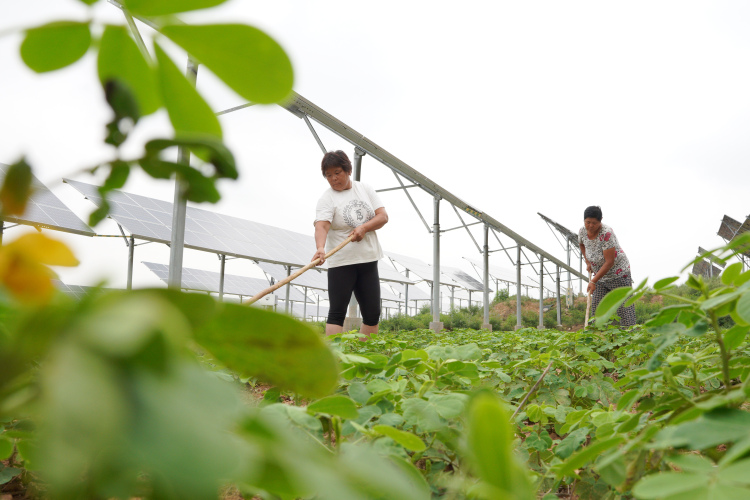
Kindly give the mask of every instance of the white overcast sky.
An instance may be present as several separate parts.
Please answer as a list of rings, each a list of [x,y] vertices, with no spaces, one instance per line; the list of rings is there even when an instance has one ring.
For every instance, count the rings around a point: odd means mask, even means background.
[[[712,248],[723,243],[716,233],[724,213],[741,221],[750,213],[750,3],[743,1],[471,1],[259,1],[231,0],[219,8],[191,14],[187,19],[198,22],[245,22],[267,31],[283,45],[295,67],[295,90],[456,195],[564,261],[564,251],[537,211],[577,232],[585,206],[599,204],[631,262],[635,280],[673,276],[696,255],[697,247]],[[37,176],[83,219],[94,207],[60,179],[67,175],[86,182],[98,181],[75,172],[112,157],[101,141],[109,114],[95,76],[95,61],[91,54],[65,70],[38,76],[23,66],[18,56],[22,28],[58,19],[95,20],[124,24],[120,11],[103,0],[91,11],[77,0],[25,0],[0,6],[0,62],[0,163],[12,163],[25,154]],[[220,117],[226,140],[239,162],[240,181],[222,183],[223,200],[213,210],[312,235],[315,202],[327,185],[319,172],[320,150],[303,122],[278,106],[250,108]],[[124,286],[128,251],[122,240],[53,234],[71,244],[83,263],[76,270],[59,270],[65,282],[85,285],[106,277],[112,286]],[[391,221],[379,233],[384,249],[432,262],[432,239],[403,193],[382,193]],[[465,230],[447,232],[442,239],[442,264],[469,269],[462,257],[481,257]],[[198,87],[216,111],[245,103],[242,99],[218,84],[206,68],[199,68]],[[136,249],[135,284],[160,285],[140,261],[169,262],[168,247],[152,243]],[[164,113],[146,119],[125,150],[134,157],[148,138],[172,134]],[[171,201],[173,184],[134,175],[124,189]],[[372,158],[364,157],[362,179],[379,189],[397,185],[392,173]],[[186,250],[185,266],[218,271],[218,259]],[[326,148],[353,151],[352,146],[317,125]],[[432,224],[432,201],[425,193],[411,190],[426,219]],[[441,203],[443,229],[459,223],[448,203]],[[231,261],[227,273],[258,275],[246,262]],[[511,267],[508,258],[499,252],[491,256],[493,266]],[[97,231],[114,235],[117,226],[104,222]],[[24,230],[10,229],[6,239]],[[173,50],[181,67],[185,60]]]

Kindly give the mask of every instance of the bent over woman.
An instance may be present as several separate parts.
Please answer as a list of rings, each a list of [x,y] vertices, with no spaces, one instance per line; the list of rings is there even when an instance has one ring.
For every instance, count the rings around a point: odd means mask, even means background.
[[[592,317],[601,299],[609,292],[619,287],[632,286],[632,279],[629,261],[621,247],[613,230],[610,226],[602,224],[602,212],[600,206],[588,206],[584,212],[584,226],[579,231],[579,243],[581,251],[586,261],[588,271],[594,273],[588,285],[588,294],[593,292],[592,301]],[[633,326],[636,322],[635,305],[625,307],[619,306],[617,313],[621,319],[621,326]]]
[[[375,231],[388,223],[388,215],[374,188],[351,179],[352,165],[347,155],[342,150],[325,153],[321,163],[321,171],[330,186],[319,199],[316,210],[315,223],[315,235],[316,251],[311,260],[321,259],[319,265],[325,263],[325,254],[351,235],[353,241],[329,258],[328,265],[328,288],[330,306],[326,326],[326,335],[342,333],[347,308],[353,292],[359,305],[363,321],[361,332],[365,337],[377,332],[380,316],[380,286],[377,262],[384,256]]]

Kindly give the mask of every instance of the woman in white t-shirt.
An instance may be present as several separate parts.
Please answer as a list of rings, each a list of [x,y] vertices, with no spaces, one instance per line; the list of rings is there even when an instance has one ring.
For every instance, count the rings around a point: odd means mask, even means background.
[[[321,171],[331,187],[323,193],[317,204],[315,220],[315,235],[316,251],[311,260],[320,259],[322,265],[325,261],[325,254],[351,235],[353,241],[328,259],[329,311],[326,326],[326,334],[330,335],[342,332],[348,305],[353,292],[359,305],[363,320],[361,332],[365,337],[377,332],[380,316],[380,284],[378,272],[378,262],[383,254],[375,231],[388,223],[388,215],[379,197],[372,187],[351,179],[352,165],[347,155],[342,150],[325,153],[321,163]]]

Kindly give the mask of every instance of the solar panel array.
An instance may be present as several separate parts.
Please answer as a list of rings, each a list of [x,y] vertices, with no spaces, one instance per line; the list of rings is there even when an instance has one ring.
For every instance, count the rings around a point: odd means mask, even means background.
[[[282,264],[288,264],[300,267],[306,265],[314,252],[314,237],[247,220],[192,207],[187,207],[184,246],[189,248],[232,256]],[[138,239],[166,243],[171,242],[172,203],[122,191],[111,191],[109,198],[111,208],[110,217]],[[63,180],[99,207],[102,202],[96,186],[68,179]]]
[[[732,240],[736,237],[746,232],[750,231],[750,216],[747,217],[743,224],[726,215],[724,215],[719,230],[717,234],[728,242]],[[745,256],[750,257],[750,249],[741,253]]]
[[[86,286],[73,285],[67,284],[61,281],[56,279],[52,279],[51,281],[54,286],[59,290],[73,298],[77,299],[81,299],[93,291],[102,290],[101,288]]]
[[[540,213],[538,213],[546,222],[554,227],[568,240],[574,245],[578,245],[578,235],[564,226],[556,222]]]
[[[389,252],[385,255],[424,281],[431,283],[433,282],[433,267],[426,263],[415,258]],[[441,273],[440,284],[451,286],[461,286],[460,284]]]
[[[698,275],[702,276],[705,278],[715,277],[720,275],[721,271],[720,269],[706,261],[702,260],[703,261],[696,262],[693,266],[691,273],[697,276]]]
[[[431,300],[432,298],[429,294],[416,286],[410,286],[408,291],[409,295],[409,301],[411,302],[415,300],[420,301],[424,300],[427,301]],[[405,285],[397,283],[392,283],[394,284],[390,284],[391,288],[399,294],[401,299],[405,298]]]
[[[301,275],[293,281],[294,285],[320,290],[328,290],[328,280],[326,270],[318,271],[317,268],[309,270]],[[277,282],[287,278],[287,269],[282,265],[259,261],[258,265],[265,273],[273,278]],[[296,269],[292,269],[293,274]]]
[[[517,276],[516,272],[517,271],[491,265],[489,267],[489,274],[492,280],[497,280],[515,284],[517,280]],[[483,273],[484,263],[472,258],[464,257],[464,259],[471,263],[479,274]],[[522,274],[521,281],[522,286],[527,286],[538,287],[538,282],[536,282],[527,276]]]
[[[484,288],[482,283],[462,270],[457,268],[447,267],[441,266],[441,270],[452,279],[461,284],[464,289],[474,291],[482,291]]]
[[[88,226],[55,196],[46,186],[33,175],[32,180],[32,193],[28,202],[25,213],[21,216],[6,216],[1,219],[6,221],[26,225],[57,230],[87,236],[94,236],[95,232]],[[4,164],[0,164],[0,183],[4,179],[9,166]]]
[[[304,304],[293,302],[290,301],[292,306],[290,313],[294,316],[299,318],[312,319],[320,318],[324,319],[327,318],[329,309],[327,306],[308,305],[305,310]],[[275,309],[279,312],[283,312],[285,309],[283,300],[279,300]]]
[[[705,258],[711,261],[718,266],[722,268],[724,268],[726,264],[722,262],[720,262],[715,258],[711,255],[707,255]],[[707,253],[708,253],[708,251],[699,246],[698,249],[698,255],[703,255]]]
[[[182,289],[219,293],[220,273],[189,268],[183,268]],[[225,274],[224,279],[224,293],[250,297],[271,286],[266,280],[235,275]],[[169,265],[147,262],[142,262],[164,282],[168,283]],[[310,299],[306,299],[303,293],[291,286],[290,291],[290,302],[304,302],[313,303]],[[285,298],[287,290],[283,287],[273,294],[280,298]]]

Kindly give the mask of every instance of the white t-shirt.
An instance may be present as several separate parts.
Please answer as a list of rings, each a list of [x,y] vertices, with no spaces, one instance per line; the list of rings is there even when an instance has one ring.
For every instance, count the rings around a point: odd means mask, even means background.
[[[327,221],[331,223],[326,242],[326,252],[330,251],[344,241],[349,235],[353,229],[375,217],[375,210],[384,206],[374,189],[369,186],[356,181],[352,181],[352,189],[337,191],[330,188],[325,191],[317,203],[315,221]],[[328,268],[377,261],[384,256],[375,231],[370,231],[365,234],[363,241],[350,243],[327,260]]]

